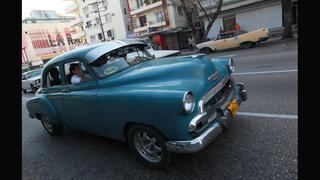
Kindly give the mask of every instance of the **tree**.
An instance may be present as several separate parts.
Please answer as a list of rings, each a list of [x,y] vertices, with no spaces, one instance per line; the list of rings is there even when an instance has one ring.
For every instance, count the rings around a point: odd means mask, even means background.
[[[206,29],[201,39],[203,41],[205,41],[207,38],[209,32],[214,22],[217,18],[218,16],[221,12],[222,4],[223,4],[223,0],[196,0],[198,5],[199,10],[203,13],[204,17],[208,22]],[[212,5],[214,6],[211,6]]]
[[[290,0],[281,0],[283,9],[284,25],[284,29],[282,39],[293,38],[292,26],[293,20],[292,5],[292,1]]]
[[[205,41],[207,38],[209,32],[214,22],[220,13],[223,2],[223,0],[171,0],[172,4],[177,6],[183,9],[184,12],[187,20],[188,27],[190,27],[192,32],[193,37],[194,37],[197,31],[195,27],[196,27],[196,22],[199,22],[199,11],[202,12],[203,17],[208,21],[208,24],[204,33],[201,38],[201,41]]]

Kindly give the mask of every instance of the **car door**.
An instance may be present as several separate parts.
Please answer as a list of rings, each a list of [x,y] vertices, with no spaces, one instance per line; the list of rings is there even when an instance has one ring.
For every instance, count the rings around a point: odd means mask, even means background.
[[[212,47],[217,50],[222,50],[227,48],[227,40],[225,36],[221,36],[219,35],[217,39],[218,40],[212,41]]]
[[[238,36],[235,36],[235,34],[230,34],[230,36],[233,36],[226,39],[227,48],[229,49],[230,48],[235,48],[240,46],[240,41]]]
[[[62,96],[63,103],[65,107],[66,113],[70,127],[85,131],[94,133],[99,134],[101,128],[96,121],[98,117],[96,113],[95,114],[96,106],[95,108],[96,103],[97,85],[97,80],[92,74],[92,72],[86,70],[87,66],[82,62],[78,60],[72,60],[67,62],[63,65],[64,67],[64,79],[67,84],[62,91],[63,95]],[[71,84],[70,80],[67,79],[70,72],[70,68],[69,70],[71,64],[80,64],[83,73],[85,72],[89,74],[90,78],[87,82],[81,82],[78,84]]]
[[[66,119],[65,115],[64,117],[65,111],[64,106],[62,100],[62,91],[64,87],[64,84],[61,78],[61,73],[62,73],[61,69],[62,69],[60,65],[57,64],[55,65],[50,66],[52,67],[46,68],[47,69],[44,73],[42,85],[42,89],[40,93],[47,99],[49,100],[49,101],[53,106],[61,119],[60,119],[63,124],[67,123]],[[59,71],[59,75],[60,83],[53,84],[52,81],[53,81],[53,77],[50,75],[50,71],[54,70],[52,69],[56,69]]]

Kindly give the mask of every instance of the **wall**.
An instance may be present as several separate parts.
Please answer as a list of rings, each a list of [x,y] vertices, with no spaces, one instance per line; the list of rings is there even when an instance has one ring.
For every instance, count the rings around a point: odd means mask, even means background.
[[[252,31],[260,28],[269,27],[267,28],[281,27],[282,25],[282,8],[281,4],[274,4],[270,6],[259,7],[254,7],[256,8],[248,10],[244,10],[241,12],[235,13],[236,21],[236,22],[240,24],[241,28],[242,29],[246,31]],[[222,15],[217,18],[209,32],[208,37],[209,39],[213,38],[219,34],[220,25],[222,27],[223,27],[223,23],[222,18],[224,15]],[[205,28],[208,23],[209,22],[205,21]]]
[[[264,8],[263,8],[248,12],[242,13],[236,15],[236,19],[237,23],[239,23],[242,29],[246,31],[252,31],[261,28],[269,27],[267,28],[281,27],[282,25],[282,8],[281,4],[273,6]]]

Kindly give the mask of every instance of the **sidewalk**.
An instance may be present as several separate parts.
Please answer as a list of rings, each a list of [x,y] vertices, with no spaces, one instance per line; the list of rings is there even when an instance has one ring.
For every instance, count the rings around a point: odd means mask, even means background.
[[[294,33],[294,38],[290,39],[280,39],[282,38],[278,36],[276,37],[271,37],[266,41],[256,45],[256,47],[262,47],[272,45],[279,43],[294,41],[297,41],[298,37],[298,34],[296,33]],[[201,53],[199,51],[195,50],[183,49],[184,50],[180,50],[182,55],[189,55]],[[231,51],[233,50],[223,50],[225,51],[221,51],[219,52]],[[238,50],[240,49],[236,49],[234,50]]]

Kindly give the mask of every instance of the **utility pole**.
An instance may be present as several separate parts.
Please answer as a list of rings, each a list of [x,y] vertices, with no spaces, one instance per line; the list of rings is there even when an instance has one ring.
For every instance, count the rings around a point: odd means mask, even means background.
[[[102,22],[99,8],[99,3],[103,3],[100,1],[101,2],[96,1],[96,2],[88,4],[89,5],[96,5],[97,9],[98,10],[94,13],[96,13],[97,11],[99,20],[102,33],[103,38],[102,41],[105,42],[106,40],[104,31]]]

